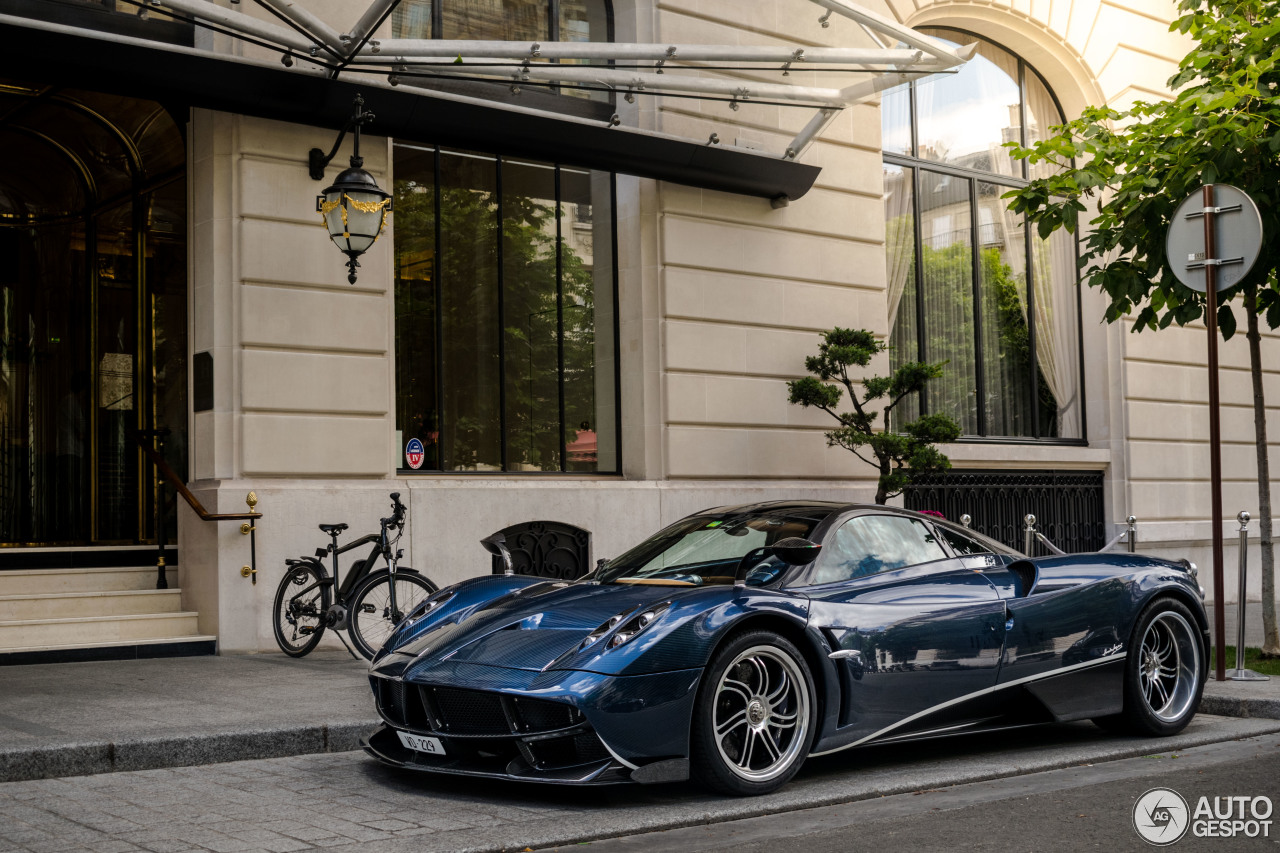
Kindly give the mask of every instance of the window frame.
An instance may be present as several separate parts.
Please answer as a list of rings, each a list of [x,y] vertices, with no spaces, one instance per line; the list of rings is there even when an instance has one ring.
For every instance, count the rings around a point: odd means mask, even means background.
[[[612,379],[614,390],[614,467],[608,471],[570,470],[565,433],[563,316],[558,318],[558,354],[557,375],[560,416],[560,449],[558,470],[512,470],[508,451],[507,370],[505,332],[502,305],[505,292],[505,273],[502,261],[502,230],[498,229],[496,284],[498,290],[497,339],[499,402],[500,470],[466,470],[408,467],[403,442],[396,449],[396,476],[497,476],[611,478],[623,478],[621,355],[620,337],[617,172],[587,169],[609,175],[609,233],[611,241],[609,267],[612,307]],[[438,434],[444,436],[442,407],[445,397],[443,313],[441,309],[443,283],[438,264],[433,274],[434,324],[434,380]],[[441,211],[441,148],[458,151],[447,146],[399,140],[395,144],[433,153],[434,257],[440,259],[444,240]],[[509,160],[548,166],[554,170],[557,209],[566,206],[561,199],[561,168],[586,169],[569,163],[543,161],[512,155],[484,155],[493,159],[496,179],[495,217],[498,223],[503,223],[502,165]],[[565,248],[564,215],[556,215],[556,244],[557,312],[563,313],[562,253]],[[393,387],[398,398],[399,352],[397,347],[393,370]],[[400,430],[398,409],[393,403],[393,419],[396,431]],[[393,269],[393,288],[399,281],[399,269]]]
[[[902,513],[890,512],[859,511],[836,518],[823,533],[823,553],[834,542],[839,530],[849,523],[862,518],[895,518],[920,524],[933,537],[942,555],[936,559],[889,568],[873,573],[825,581],[818,580],[818,574],[822,561],[822,552],[795,582],[788,585],[799,587],[827,587],[864,581],[897,572],[923,570],[927,567],[953,562],[957,556],[936,531],[936,526],[926,519]],[[940,569],[943,573],[953,570],[955,566],[949,565]]]
[[[914,234],[912,281],[915,288],[916,350],[919,360],[928,361],[924,312],[923,227],[921,208],[925,172],[964,180],[967,185],[970,211],[971,283],[974,293],[974,358],[978,400],[985,399],[985,356],[982,329],[981,259],[979,251],[982,225],[977,201],[978,185],[983,183],[1014,190],[1029,185],[1027,160],[1018,161],[1022,175],[1015,176],[977,170],[919,157],[919,117],[916,81],[910,81],[908,115],[911,156],[881,150],[882,162],[902,169],[907,173],[912,193],[911,205]],[[1040,402],[1035,387],[1024,390],[1031,396],[1031,422],[1034,434],[1028,436],[1003,436],[989,434],[985,406],[977,405],[978,434],[962,434],[956,443],[985,444],[1020,444],[1078,446],[1088,446],[1088,420],[1085,372],[1081,278],[1077,269],[1074,282],[1081,432],[1078,438],[1042,436],[1039,416]],[[1027,147],[1027,95],[1029,74],[1038,79],[1061,116],[1065,116],[1060,100],[1043,76],[1020,55],[988,36],[951,26],[931,26],[927,29],[953,33],[962,38],[980,39],[1004,51],[1018,61],[1017,83],[1019,91],[1019,145]],[[1033,385],[1039,381],[1039,358],[1036,346],[1035,297],[1035,278],[1030,260],[1033,256],[1033,228],[1024,226],[1023,253],[1027,260],[1026,305],[1030,369]],[[920,416],[930,413],[928,388],[916,396]],[[1080,237],[1078,232],[1072,236],[1076,257],[1080,252]]]

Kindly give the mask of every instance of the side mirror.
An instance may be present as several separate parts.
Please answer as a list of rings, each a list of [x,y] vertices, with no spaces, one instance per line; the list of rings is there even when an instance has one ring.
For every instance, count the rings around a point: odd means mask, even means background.
[[[735,586],[744,586],[747,571],[760,560],[772,556],[791,566],[805,565],[817,558],[822,546],[809,540],[798,537],[788,537],[768,546],[756,548],[744,555],[735,572]]]
[[[499,532],[480,540],[480,544],[490,553],[502,558],[505,568],[504,575],[514,575],[514,567],[511,553],[505,542],[505,536]]]

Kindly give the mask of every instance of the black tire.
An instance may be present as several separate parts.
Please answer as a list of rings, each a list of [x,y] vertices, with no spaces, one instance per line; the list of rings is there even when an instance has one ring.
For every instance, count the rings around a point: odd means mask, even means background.
[[[330,605],[331,586],[322,582],[323,575],[314,565],[298,564],[287,569],[275,595],[273,627],[277,643],[285,654],[299,658],[311,652],[319,642],[324,631],[326,613]]]
[[[384,569],[367,576],[354,591],[348,615],[349,632],[357,651],[370,661],[390,636],[396,625],[419,604],[439,588],[427,578],[407,569],[398,569],[396,576],[396,613],[391,613],[389,572]]]
[[[706,670],[697,696],[691,736],[691,769],[695,780],[718,792],[734,795],[761,795],[774,791],[795,776],[810,751],[816,726],[817,712],[813,679],[802,654],[786,639],[770,631],[750,631],[730,639],[715,655]]]
[[[1095,723],[1107,730],[1149,736],[1170,736],[1183,730],[1195,715],[1201,699],[1207,668],[1201,632],[1197,620],[1183,602],[1170,598],[1159,598],[1148,605],[1140,615],[1130,638],[1124,674],[1124,707],[1121,714],[1095,719]]]

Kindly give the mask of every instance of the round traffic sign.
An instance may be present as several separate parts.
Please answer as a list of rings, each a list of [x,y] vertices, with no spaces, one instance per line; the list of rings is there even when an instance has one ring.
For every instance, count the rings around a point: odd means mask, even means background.
[[[1216,291],[1225,290],[1235,285],[1247,275],[1257,260],[1262,243],[1262,221],[1256,205],[1248,195],[1236,187],[1225,184],[1213,184],[1213,206],[1206,211],[1202,187],[1198,188],[1179,205],[1170,224],[1166,240],[1167,260],[1174,274],[1183,284],[1199,292],[1206,292],[1206,271],[1211,266],[1216,268]],[[1204,218],[1207,214],[1213,216],[1215,249],[1213,259],[1207,256],[1205,241]]]

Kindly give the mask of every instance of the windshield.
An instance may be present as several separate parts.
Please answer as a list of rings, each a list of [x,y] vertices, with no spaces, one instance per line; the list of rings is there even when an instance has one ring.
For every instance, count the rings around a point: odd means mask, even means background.
[[[656,534],[603,567],[598,576],[599,583],[634,583],[639,582],[699,585],[706,583],[732,583],[740,561],[748,552],[790,537],[807,538],[825,515],[807,517],[785,512],[705,514],[684,519]],[[775,580],[786,567],[780,560],[765,557],[748,571],[747,582],[754,586]]]

